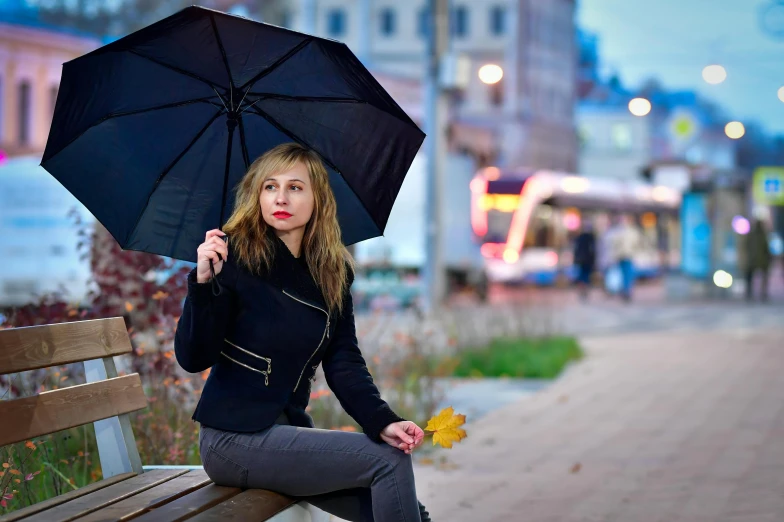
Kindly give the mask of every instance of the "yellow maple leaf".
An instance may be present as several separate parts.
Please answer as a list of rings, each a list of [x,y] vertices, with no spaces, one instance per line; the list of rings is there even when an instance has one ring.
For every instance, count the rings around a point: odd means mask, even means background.
[[[455,414],[452,406],[444,409],[428,421],[425,431],[433,432],[433,444],[439,444],[446,448],[452,448],[453,442],[459,442],[467,436],[466,431],[460,428],[465,422],[465,415]]]

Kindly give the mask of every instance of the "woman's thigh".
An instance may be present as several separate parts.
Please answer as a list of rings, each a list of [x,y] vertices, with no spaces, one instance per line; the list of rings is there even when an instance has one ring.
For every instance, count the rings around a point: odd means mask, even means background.
[[[402,465],[411,467],[410,456],[384,443],[375,443],[364,434],[280,425],[274,425],[268,429],[255,433],[239,433],[227,432],[202,427],[201,452],[205,470],[216,484],[236,487],[268,489],[293,496],[302,497],[318,495],[357,488],[369,488],[377,476],[392,472]]]
[[[351,522],[373,522],[372,501],[371,493],[369,488],[356,488],[348,490],[342,490],[318,495],[302,497],[297,497],[298,500],[306,501],[316,507],[341,519]]]

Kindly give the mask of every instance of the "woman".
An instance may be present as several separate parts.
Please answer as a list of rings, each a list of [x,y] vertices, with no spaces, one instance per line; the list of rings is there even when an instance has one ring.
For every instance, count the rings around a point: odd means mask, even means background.
[[[222,230],[210,230],[197,250],[197,267],[188,275],[188,293],[175,337],[176,360],[188,372],[211,370],[192,419],[201,422],[200,449],[205,471],[215,483],[228,486],[269,489],[301,499],[349,521],[430,521],[416,497],[411,452],[423,442],[422,428],[397,416],[380,396],[357,345],[350,288],[353,278],[351,258],[341,240],[334,198],[323,163],[315,153],[291,142],[276,147],[254,161],[238,187],[234,211]],[[321,363],[328,383],[343,407],[363,428],[364,434],[314,429],[306,410],[312,379]],[[211,280],[211,261],[217,281]],[[213,283],[223,290],[214,294]]]

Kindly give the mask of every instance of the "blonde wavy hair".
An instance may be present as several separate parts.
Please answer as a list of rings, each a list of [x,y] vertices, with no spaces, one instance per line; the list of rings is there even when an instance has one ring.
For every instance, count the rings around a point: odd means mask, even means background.
[[[337,217],[337,206],[334,194],[329,184],[328,172],[318,154],[296,143],[287,143],[276,146],[253,161],[237,188],[234,211],[222,229],[230,238],[233,252],[239,262],[254,273],[261,274],[261,267],[269,271],[272,265],[274,249],[273,239],[269,235],[271,227],[264,221],[259,199],[264,182],[276,174],[290,170],[299,162],[305,165],[309,173],[314,197],[314,208],[312,216],[306,226],[301,250],[311,274],[322,293],[330,312],[342,312],[343,297],[354,269],[353,259],[343,243]]]

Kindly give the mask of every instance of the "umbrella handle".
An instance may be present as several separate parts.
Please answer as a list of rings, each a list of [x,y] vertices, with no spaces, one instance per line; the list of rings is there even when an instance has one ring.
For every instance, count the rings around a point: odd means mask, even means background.
[[[212,259],[209,259],[211,275],[212,275],[211,280],[212,288],[212,292],[214,296],[219,296],[222,292],[222,288],[219,281],[218,281],[216,276]]]

